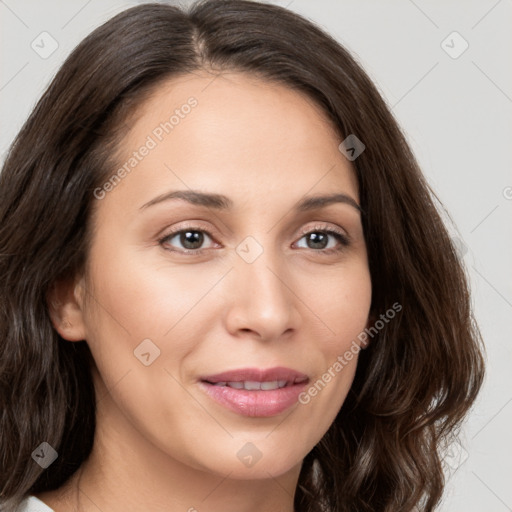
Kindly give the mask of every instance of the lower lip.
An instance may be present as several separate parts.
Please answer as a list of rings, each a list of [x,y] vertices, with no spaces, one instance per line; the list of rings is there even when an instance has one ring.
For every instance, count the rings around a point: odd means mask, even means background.
[[[253,390],[237,389],[226,386],[218,386],[202,381],[200,384],[201,388],[213,399],[220,404],[241,415],[252,417],[269,417],[278,415],[297,403],[299,395],[305,388],[307,381],[282,388],[271,390]]]

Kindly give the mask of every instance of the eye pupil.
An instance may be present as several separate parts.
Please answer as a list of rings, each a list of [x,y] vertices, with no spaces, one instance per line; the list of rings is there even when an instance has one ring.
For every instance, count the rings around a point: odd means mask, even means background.
[[[308,235],[309,239],[309,241],[313,243],[313,247],[310,246],[310,248],[317,249],[321,249],[325,248],[328,242],[328,237],[325,233],[317,232],[313,232]],[[319,246],[318,246],[314,244],[319,244]]]
[[[204,237],[203,233],[198,231],[183,231],[180,236],[180,241],[186,249],[194,250],[198,248],[202,245]],[[193,246],[189,246],[190,243]]]

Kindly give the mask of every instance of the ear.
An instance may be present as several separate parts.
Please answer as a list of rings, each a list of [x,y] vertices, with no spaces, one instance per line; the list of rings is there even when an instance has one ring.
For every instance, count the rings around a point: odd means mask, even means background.
[[[64,279],[54,282],[48,291],[46,299],[51,320],[54,327],[61,337],[69,341],[80,341],[85,339],[85,327],[83,309],[85,289],[82,276],[74,279]]]

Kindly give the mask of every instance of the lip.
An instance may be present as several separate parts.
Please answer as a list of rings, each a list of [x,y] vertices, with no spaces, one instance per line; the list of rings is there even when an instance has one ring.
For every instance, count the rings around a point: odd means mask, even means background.
[[[211,375],[204,376],[199,379],[199,387],[213,400],[232,411],[244,416],[253,417],[269,417],[278,415],[297,403],[298,397],[303,390],[309,380],[307,375],[289,368],[281,367],[276,367],[268,369],[246,368],[233,370]],[[240,382],[242,381],[264,382],[281,381],[286,381],[285,387],[271,390],[254,390],[236,389],[228,386],[214,385],[221,382]]]

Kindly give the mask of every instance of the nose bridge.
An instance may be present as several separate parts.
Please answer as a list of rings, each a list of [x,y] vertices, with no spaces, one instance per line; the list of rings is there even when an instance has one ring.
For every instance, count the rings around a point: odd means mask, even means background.
[[[279,249],[270,244],[270,236],[261,242],[249,235],[237,246],[234,272],[237,285],[232,306],[237,312],[239,327],[256,331],[265,336],[278,336],[292,326],[293,312],[295,307],[293,289],[290,276],[286,268],[283,256],[279,253]]]

